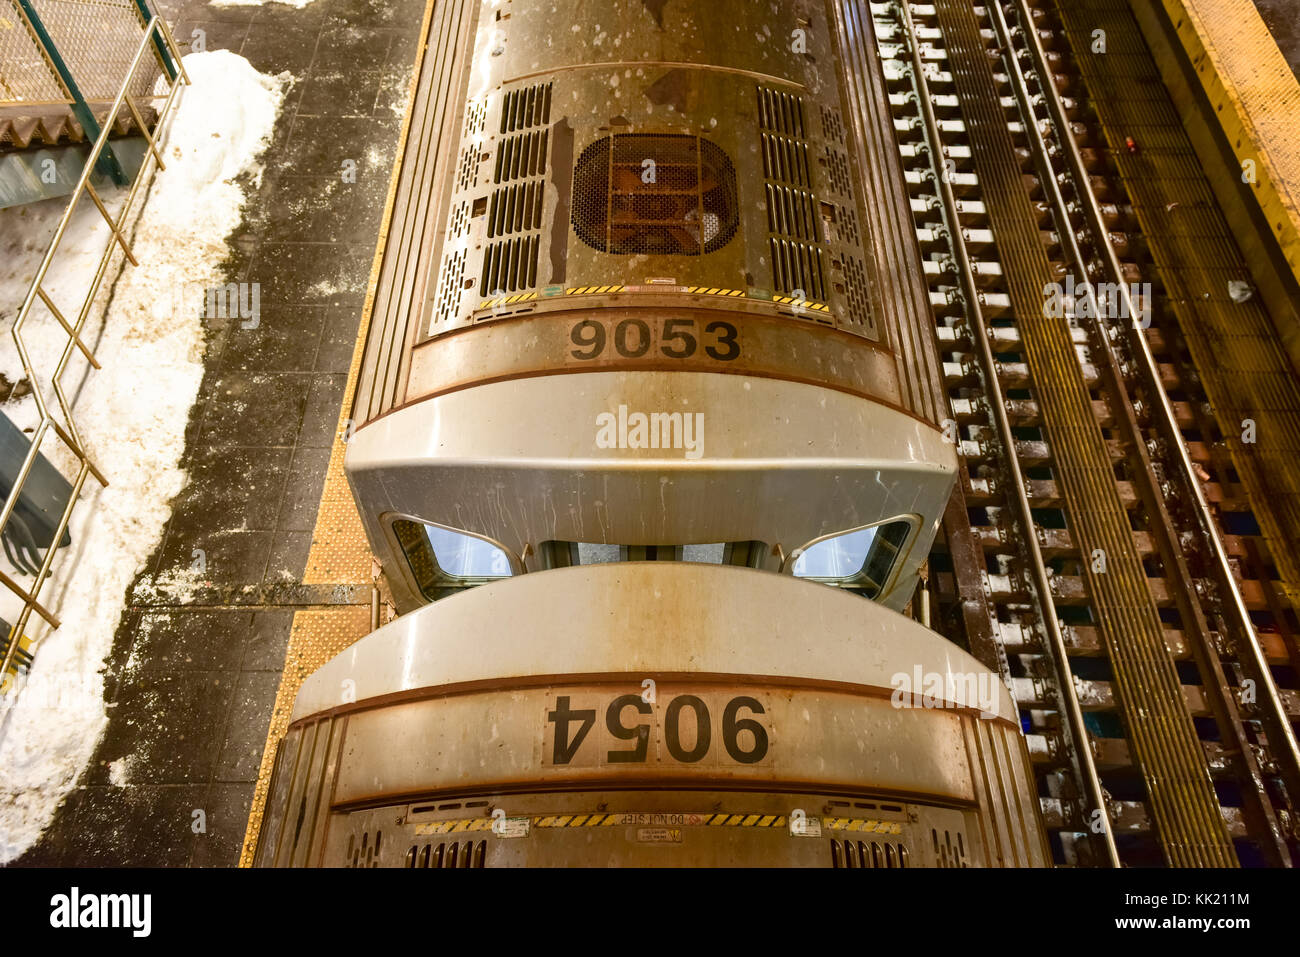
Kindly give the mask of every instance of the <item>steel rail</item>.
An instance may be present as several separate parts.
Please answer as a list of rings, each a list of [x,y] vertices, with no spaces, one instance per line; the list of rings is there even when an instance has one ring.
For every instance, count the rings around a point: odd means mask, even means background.
[[[1110,867],[1121,867],[1103,787],[1095,763],[1068,656],[1068,650],[1053,603],[1050,581],[1037,537],[1025,477],[1015,452],[1017,442],[1009,419],[977,287],[973,267],[965,246],[956,199],[950,183],[942,172],[942,139],[932,105],[915,27],[907,0],[895,0],[906,33],[901,39],[908,49],[918,93],[918,105],[929,145],[937,190],[943,207],[951,249],[958,266],[958,276],[984,376],[991,411],[1006,454],[1005,463],[1015,487],[1015,503],[1022,527],[1026,530],[1025,544],[1040,605],[1040,616],[1051,641],[1060,699],[1069,725],[1075,759],[1092,805],[1101,812],[1101,837]]]
[[[1049,199],[1056,220],[1063,252],[1080,272],[1083,290],[1096,318],[1102,313],[1094,285],[1089,280],[1088,260],[1084,255],[1070,217],[1071,212],[1052,164],[1052,153],[1043,134],[1015,45],[999,3],[991,4],[991,19],[1004,53],[1012,85],[1039,172],[1041,186]],[[1151,794],[1152,811],[1161,827],[1164,846],[1172,864],[1190,852],[1191,860],[1201,864],[1222,864],[1222,854],[1197,848],[1194,843],[1184,844],[1177,836],[1193,837],[1208,849],[1218,846],[1233,857],[1230,840],[1216,798],[1213,811],[1180,787],[1171,787],[1168,795],[1182,820],[1164,820],[1165,810]],[[1097,321],[1096,330],[1116,418],[1126,426],[1145,477],[1144,498],[1168,554],[1176,554],[1177,537],[1164,504],[1139,425],[1125,389],[1118,363],[1105,332]],[[1192,755],[1166,738],[1145,734],[1141,727],[1130,728],[1133,737],[1145,737],[1149,748],[1171,767],[1202,780],[1207,791],[1213,793],[1211,778],[1200,741],[1194,738],[1197,752]],[[1152,669],[1159,669],[1160,661],[1134,656],[1135,678],[1155,683]],[[1212,681],[1217,677],[1194,642],[1204,681]],[[1188,628],[1201,622],[1192,607],[1179,607],[1189,619]],[[1215,717],[1227,721],[1226,704],[1216,700]],[[1147,769],[1146,774],[1159,774],[1158,769]],[[1186,568],[1174,568],[1186,575]]]
[[[1283,776],[1292,797],[1300,796],[1300,748],[1280,694],[1258,639],[1243,597],[1232,572],[1226,550],[1177,423],[1175,412],[1161,381],[1158,367],[1146,337],[1135,322],[1126,329],[1131,342],[1136,341],[1141,370],[1157,400],[1155,411],[1167,444],[1176,451],[1176,463],[1182,483],[1191,493],[1195,504],[1193,511],[1203,540],[1209,544],[1221,594],[1227,596],[1233,624],[1243,639],[1272,718],[1269,723],[1279,739],[1275,744],[1283,753],[1279,766],[1287,769]],[[1074,181],[1076,198],[1082,206],[1095,239],[1094,248],[1119,291],[1129,317],[1136,318],[1137,314],[1117,253],[1105,237],[1109,235],[1080,151],[1072,136],[1066,135],[1070,125],[1059,93],[1051,79],[1052,73],[1037,30],[1032,28],[1032,15],[1025,0],[1008,0],[1014,4],[1022,23],[1019,29],[1037,72],[1040,92],[1058,132],[1058,139]],[[1003,43],[1009,50],[1008,60],[1013,60],[1011,34],[998,1],[991,4]]]

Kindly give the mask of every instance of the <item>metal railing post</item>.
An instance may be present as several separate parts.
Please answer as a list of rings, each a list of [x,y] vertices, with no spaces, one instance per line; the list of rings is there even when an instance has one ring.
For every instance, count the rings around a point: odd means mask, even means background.
[[[20,13],[41,50],[46,60],[70,99],[72,111],[84,129],[88,138],[94,140],[99,137],[100,127],[79,88],[68,66],[59,52],[56,45],[30,0],[14,0]],[[123,186],[128,185],[130,181],[110,148],[106,146],[100,157],[100,172],[110,177],[116,185]],[[115,113],[106,117],[107,124],[111,127],[116,118]]]
[[[177,64],[172,58],[164,38],[155,32],[152,38],[156,54],[170,81],[174,82],[177,76]],[[141,20],[141,24],[147,28],[154,19],[154,13],[150,10],[147,0],[134,0]]]

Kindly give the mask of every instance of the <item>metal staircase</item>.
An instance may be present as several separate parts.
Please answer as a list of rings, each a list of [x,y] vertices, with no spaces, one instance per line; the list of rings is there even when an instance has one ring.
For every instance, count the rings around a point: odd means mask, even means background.
[[[130,109],[112,111],[127,60],[150,16],[145,0],[0,0],[0,129],[0,208],[71,194],[83,165],[102,128],[108,125],[110,143],[97,162],[96,187],[129,185],[139,172],[148,138],[160,119],[151,99],[161,77],[175,77],[175,61],[162,43],[155,45],[156,56],[141,63],[125,83]]]

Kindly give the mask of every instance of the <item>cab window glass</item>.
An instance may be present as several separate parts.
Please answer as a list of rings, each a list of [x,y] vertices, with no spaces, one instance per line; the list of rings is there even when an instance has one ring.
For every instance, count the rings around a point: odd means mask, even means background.
[[[805,578],[853,590],[872,598],[877,597],[891,576],[911,528],[911,522],[900,520],[860,529],[821,540],[801,550],[794,561],[793,573],[796,577]]]
[[[422,594],[431,601],[442,597],[454,590],[510,576],[512,572],[508,555],[500,546],[470,534],[402,518],[393,523],[393,531],[411,570],[414,579]]]

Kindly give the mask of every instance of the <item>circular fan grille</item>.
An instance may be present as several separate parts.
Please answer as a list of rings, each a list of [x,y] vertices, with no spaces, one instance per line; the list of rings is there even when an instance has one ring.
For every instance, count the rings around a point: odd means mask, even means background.
[[[591,143],[578,158],[574,174],[573,226],[581,239],[592,247],[610,254],[701,255],[724,247],[734,235],[739,222],[735,168],[725,152],[714,143],[695,136],[668,134],[616,134]]]

